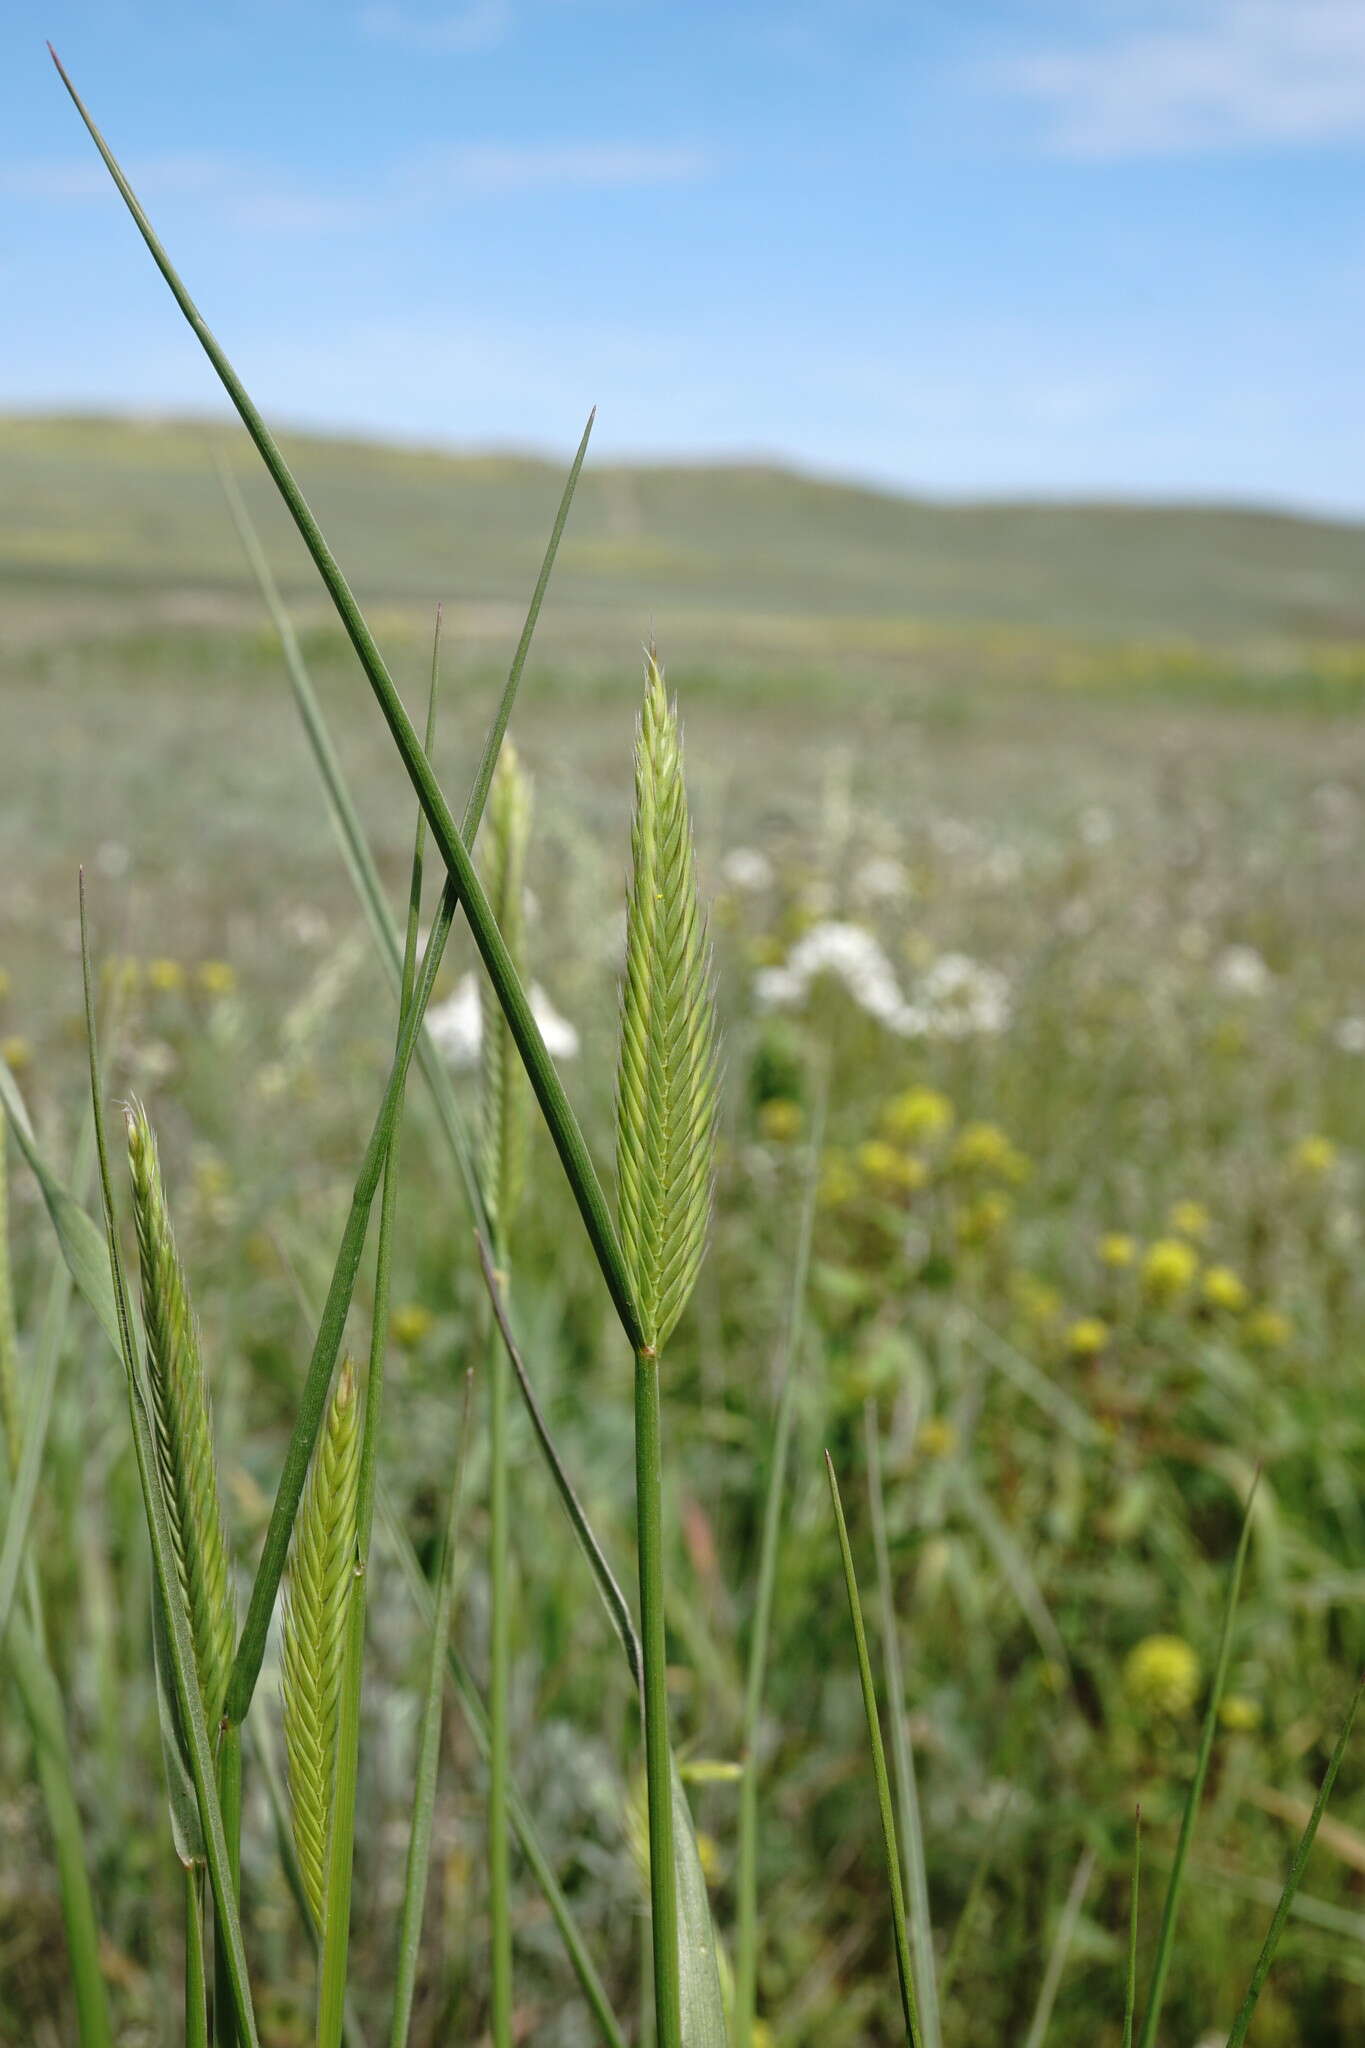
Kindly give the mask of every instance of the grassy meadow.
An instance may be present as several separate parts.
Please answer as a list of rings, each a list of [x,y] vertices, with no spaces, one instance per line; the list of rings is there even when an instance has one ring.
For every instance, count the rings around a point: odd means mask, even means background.
[[[767,470],[601,468],[588,459],[511,727],[535,794],[527,861],[526,970],[560,1023],[551,1049],[608,1182],[641,643],[652,631],[679,701],[724,1042],[711,1248],[663,1369],[669,1707],[721,1949],[733,1955],[746,1674],[776,1402],[790,1368],[794,1407],[759,1739],[757,2015],[766,2048],[872,2048],[904,2038],[867,1737],[821,1452],[838,1467],[882,1699],[899,1663],[926,1878],[914,1939],[937,1984],[934,2043],[1121,2048],[1135,1804],[1144,1816],[1139,1957],[1150,1958],[1210,1690],[1243,1506],[1259,1466],[1246,1569],[1171,1963],[1160,2041],[1192,2048],[1225,2041],[1365,1656],[1365,897],[1365,528],[1217,509],[926,505]],[[213,460],[228,461],[258,521],[395,913],[403,915],[416,806],[367,687],[241,435],[218,424],[0,420],[0,1044],[46,1153],[67,1174],[88,1100],[75,883],[83,862],[105,1005],[106,1099],[146,1103],[200,1320],[234,1572],[250,1584],[356,1170],[393,1053],[393,999],[341,859],[274,633],[235,536]],[[359,1786],[351,1984],[357,2034],[385,2038],[434,1577],[471,1366],[452,1638],[476,1689],[490,1668],[488,1306],[466,1209],[425,1081],[413,1075],[398,1197]],[[121,1374],[82,1304],[64,1346],[31,1548],[62,1697],[117,2041],[179,2042],[184,1943],[150,1655],[151,1563]],[[520,1403],[509,1412],[511,1769],[628,2040],[650,2038],[643,1758],[634,1687]],[[446,605],[437,778],[464,799],[563,482],[554,464],[298,439],[287,450],[420,723],[436,600]],[[565,1462],[622,1583],[635,1583],[631,1363],[544,1130],[532,1131],[510,1292],[526,1360]],[[1258,2048],[1357,2042],[1365,2029],[1365,1763],[1349,1749],[1248,2038]],[[413,2041],[490,2039],[486,1769],[473,1725],[452,1697],[444,1722]],[[28,1725],[0,1712],[0,2043],[53,2048],[77,2038],[60,1893]],[[247,1751],[241,1895],[263,2042],[310,2040],[313,1964],[278,1851],[263,1761]],[[514,2038],[570,2048],[600,2039],[539,1888],[513,1847]],[[39,1188],[9,1145],[9,1221],[21,1403],[56,1258]],[[459,1099],[475,1117],[478,957],[458,918],[429,1015]],[[282,1753],[273,1636],[257,1716]],[[365,1356],[373,1252],[358,1284],[351,1348]],[[806,1192],[814,1213],[806,1284],[795,1299]]]

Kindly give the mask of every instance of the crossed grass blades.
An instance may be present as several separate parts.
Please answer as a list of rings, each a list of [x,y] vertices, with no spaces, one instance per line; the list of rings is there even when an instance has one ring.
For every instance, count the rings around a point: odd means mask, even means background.
[[[108,1246],[101,1267],[87,1216],[28,1150],[47,1197],[66,1261],[123,1357],[175,1720],[174,1753],[182,1762],[212,1886],[221,1981],[211,2017],[216,2040],[257,2039],[237,1898],[235,1730],[251,1703],[270,1615],[293,1535],[285,1633],[286,1732],[300,1883],[324,1953],[317,2040],[330,2048],[344,2030],[345,1943],[328,1911],[353,1852],[353,1809],[338,1800],[343,1728],[355,1725],[360,1671],[343,1652],[353,1637],[361,1435],[374,1421],[348,1364],[329,1393],[371,1201],[395,1138],[407,1063],[454,908],[465,908],[513,1046],[545,1116],[636,1362],[637,1514],[656,2036],[661,2048],[712,2048],[725,2027],[704,1980],[716,1981],[714,1936],[677,1845],[689,1827],[669,1744],[664,1629],[661,1353],[692,1288],[704,1246],[715,1139],[717,1060],[709,961],[699,904],[676,721],[651,649],[639,731],[617,1117],[618,1236],[579,1130],[530,1012],[516,962],[493,905],[470,856],[511,703],[505,696],[462,830],[458,829],[356,604],[270,434],[187,296],[110,154],[85,118],[152,253],[234,400],[325,579],[407,767],[450,878],[415,993],[407,959],[398,1052],[356,1195],[245,1627],[226,1680],[232,1621],[202,1365],[146,1123],[134,1109],[129,1130],[143,1282],[145,1353],[124,1279],[101,1117],[102,1090],[87,958],[87,1019]],[[1226,1661],[1226,1631],[1163,1923],[1142,2041],[1154,2040],[1184,1861],[1205,1772]],[[893,1899],[901,1893],[894,1814],[849,1547],[842,1546]],[[1244,2030],[1344,1748],[1346,1723],[1237,2025]],[[207,2039],[207,1990],[191,1912],[187,1926],[186,2039]],[[898,1911],[896,1934],[908,2032],[916,2032],[907,1929]],[[493,1192],[472,1183],[473,1206],[505,1221],[511,1182],[505,1175]],[[1060,1963],[1052,1958],[1031,2037],[1041,2039]],[[7,1088],[4,1104],[24,1144],[25,1122]],[[93,2011],[82,2038],[106,2039]],[[689,1941],[679,1941],[679,1889]]]

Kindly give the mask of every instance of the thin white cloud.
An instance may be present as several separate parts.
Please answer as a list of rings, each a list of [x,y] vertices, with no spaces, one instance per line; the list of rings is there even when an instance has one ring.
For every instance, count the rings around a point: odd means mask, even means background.
[[[1048,141],[1062,153],[1095,157],[1171,154],[1271,146],[1308,147],[1365,141],[1365,0],[1207,0],[1198,8],[1164,9],[1153,25],[1081,47],[1039,49],[993,66],[993,84],[1042,108],[1049,118]]]
[[[503,41],[511,26],[511,11],[507,0],[470,0],[466,6],[429,13],[394,4],[375,4],[365,7],[358,20],[363,34],[413,50],[446,54],[469,54],[494,48]]]
[[[410,161],[402,173],[404,180],[419,187],[451,193],[513,193],[552,188],[620,188],[692,182],[707,175],[713,163],[707,151],[684,145],[592,142],[537,145],[476,144],[433,152]]]
[[[246,158],[204,152],[135,159],[126,167],[133,189],[152,206],[190,199],[232,227],[286,234],[348,231],[386,220],[439,210],[467,199],[519,195],[541,190],[614,190],[695,182],[709,174],[714,162],[708,151],[686,144],[570,142],[526,145],[490,143],[408,153],[377,169],[362,189],[304,185],[286,170]],[[0,162],[0,194],[54,204],[80,204],[101,200],[110,189],[108,174],[96,159]]]

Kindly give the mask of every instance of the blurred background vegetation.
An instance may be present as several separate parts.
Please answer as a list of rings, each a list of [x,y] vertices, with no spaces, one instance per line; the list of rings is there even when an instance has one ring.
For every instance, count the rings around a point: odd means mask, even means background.
[[[681,700],[727,1035],[724,1148],[711,1257],[669,1359],[674,1704],[679,1741],[696,1763],[735,1758],[762,1495],[818,1075],[830,1082],[764,1745],[761,2011],[781,2048],[841,2048],[896,2039],[897,2006],[857,1688],[819,1454],[833,1448],[870,1580],[863,1437],[870,1408],[882,1432],[892,1569],[951,2047],[1025,2032],[1072,1874],[1095,1857],[1049,2040],[1118,2046],[1133,1806],[1143,1803],[1153,1916],[1189,1772],[1244,1495],[1264,1463],[1229,1690],[1178,1943],[1164,2038],[1182,2048],[1225,2035],[1365,1647],[1361,1219],[1365,1052],[1365,528],[1225,510],[916,503],[767,470],[588,466],[514,723],[537,786],[532,971],[579,1042],[564,1071],[597,1157],[607,1155],[639,642],[652,629]],[[123,1012],[110,1083],[148,1101],[202,1318],[227,1494],[246,1566],[255,1556],[351,1181],[389,1061],[392,1013],[212,465],[216,447],[245,480],[395,903],[404,889],[414,807],[369,694],[237,434],[192,423],[0,421],[1,1044],[52,1154],[69,1159],[83,1101],[75,868],[84,861],[108,984]],[[37,1550],[70,1713],[121,2040],[159,2042],[180,1958],[148,1653],[148,1564],[121,1385],[79,1318],[61,1387]],[[542,463],[310,440],[287,449],[415,707],[441,597],[449,661],[437,772],[458,797],[471,771],[561,486]],[[632,1843],[637,1745],[628,1678],[520,1416],[516,1775],[624,2011],[635,1993],[645,1900]],[[466,1364],[481,1356],[482,1291],[463,1210],[420,1083],[414,1083],[400,1215],[386,1455],[391,1500],[430,1565]],[[630,1568],[630,1372],[542,1133],[516,1274],[517,1317],[561,1446],[624,1577]],[[1262,2045],[1359,2040],[1365,2017],[1365,1770],[1349,1756],[1252,2037]],[[381,1554],[364,1756],[357,1974],[382,1989],[401,1875],[423,1633],[392,1558]],[[70,2040],[57,1888],[21,1721],[0,1718],[0,2042]],[[442,1782],[421,2038],[478,2040],[484,2022],[483,1771],[452,1712]],[[306,2038],[307,1974],[256,1786],[249,1792],[247,1915],[279,1998],[262,2029],[281,2045]],[[573,2048],[591,2038],[539,1896],[522,1882],[516,1940],[524,2038]],[[10,1209],[21,1332],[31,1345],[53,1252],[35,1188],[14,1162]],[[475,1432],[457,1634],[476,1673],[485,1660],[481,1439]],[[719,1925],[728,1926],[736,1790],[721,1777],[693,1792]],[[452,1060],[472,949],[455,941],[443,980]]]

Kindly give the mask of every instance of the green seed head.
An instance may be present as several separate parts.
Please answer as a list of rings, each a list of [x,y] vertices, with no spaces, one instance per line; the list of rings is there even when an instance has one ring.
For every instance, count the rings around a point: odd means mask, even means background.
[[[710,950],[697,895],[695,859],[675,705],[670,705],[653,649],[647,659],[645,696],[637,732],[631,880],[617,1088],[617,1170],[620,1237],[647,1343],[655,1352],[664,1345],[689,1298],[704,1251],[713,1179],[718,1067]]]
[[[354,1367],[348,1358],[342,1365],[315,1452],[296,1527],[285,1593],[282,1663],[285,1744],[295,1837],[303,1883],[318,1927],[322,1931],[329,1834],[334,1801],[334,1784],[347,1617],[355,1585],[357,1504],[360,1458],[359,1399]]]
[[[194,1646],[206,1720],[214,1727],[220,1715],[234,1647],[235,1613],[229,1560],[214,1458],[210,1403],[197,1329],[170,1222],[155,1137],[142,1105],[134,1103],[126,1111],[129,1159],[138,1243],[148,1379],[158,1466]]]

